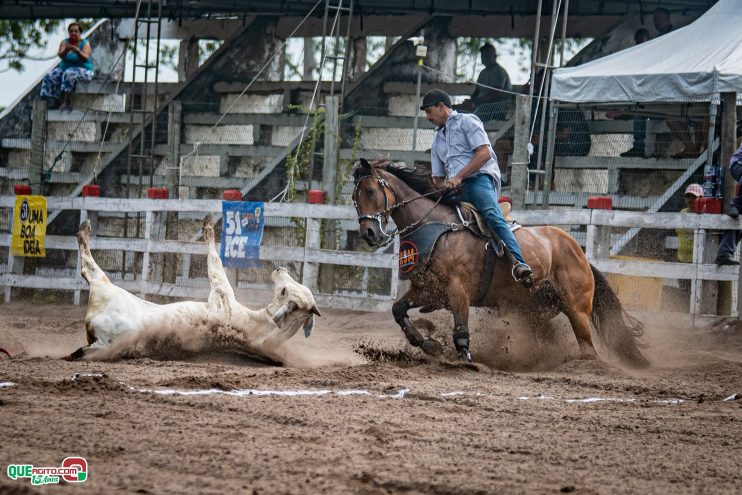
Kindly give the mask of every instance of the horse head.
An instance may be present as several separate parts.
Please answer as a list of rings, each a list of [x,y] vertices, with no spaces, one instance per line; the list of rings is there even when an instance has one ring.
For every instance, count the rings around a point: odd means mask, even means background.
[[[362,157],[355,164],[353,168],[353,174],[355,185],[352,197],[359,219],[359,234],[371,247],[378,247],[389,243],[394,238],[385,232],[389,217],[397,203],[396,194],[378,169]]]

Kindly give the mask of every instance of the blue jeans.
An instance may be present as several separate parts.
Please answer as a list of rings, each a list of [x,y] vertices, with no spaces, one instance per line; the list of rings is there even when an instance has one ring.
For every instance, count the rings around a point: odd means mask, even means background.
[[[735,161],[730,164],[729,169],[730,174],[738,183],[742,184],[742,162],[738,161]]]
[[[502,241],[518,262],[525,263],[519,246],[513,234],[498,205],[498,196],[493,177],[485,173],[478,173],[465,179],[460,186],[460,192],[450,197],[447,202],[468,202],[473,204],[481,214],[489,227]]]
[[[719,247],[717,253],[717,258],[730,258],[734,256],[738,244],[742,235],[742,231],[732,230],[727,230],[721,237]]]

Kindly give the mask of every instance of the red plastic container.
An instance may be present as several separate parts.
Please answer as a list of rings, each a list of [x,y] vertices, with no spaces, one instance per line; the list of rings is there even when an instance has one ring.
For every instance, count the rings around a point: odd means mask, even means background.
[[[14,191],[16,195],[30,195],[32,194],[32,190],[30,185],[18,184],[14,186]]]
[[[608,197],[600,196],[595,196],[587,198],[587,209],[593,209],[612,210],[612,198]]]
[[[324,204],[325,196],[324,191],[320,190],[308,190],[308,203],[313,204]]]
[[[169,199],[169,193],[167,188],[149,188],[147,192],[147,197],[150,199]]]
[[[696,205],[695,205],[697,213],[712,214],[722,214],[722,200],[718,198],[711,198],[703,197],[696,199]]]
[[[242,194],[240,190],[234,189],[226,189],[228,190],[224,190],[222,195],[223,199],[223,200],[232,201],[242,201]]]
[[[101,193],[100,185],[90,185],[83,186],[81,195],[84,197],[100,197]]]
[[[512,203],[511,198],[508,196],[502,196],[498,198],[498,203]]]

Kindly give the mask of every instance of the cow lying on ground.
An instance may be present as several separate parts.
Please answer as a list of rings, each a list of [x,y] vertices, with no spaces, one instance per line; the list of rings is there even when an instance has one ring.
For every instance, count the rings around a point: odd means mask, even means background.
[[[78,238],[81,261],[81,274],[89,284],[89,299],[85,322],[88,345],[71,354],[68,359],[80,359],[89,351],[106,347],[122,338],[145,333],[169,332],[173,334],[201,336],[219,344],[220,349],[265,357],[277,361],[274,350],[303,327],[306,338],[312,333],[315,315],[320,315],[311,292],[308,288],[294,281],[283,267],[271,273],[274,284],[274,299],[268,306],[258,311],[250,310],[238,302],[230,285],[215,246],[213,224],[213,218],[210,214],[203,224],[203,236],[208,248],[207,265],[210,291],[207,303],[191,301],[160,305],[143,300],[112,284],[93,258],[89,246],[91,226],[87,219],[80,227]]]

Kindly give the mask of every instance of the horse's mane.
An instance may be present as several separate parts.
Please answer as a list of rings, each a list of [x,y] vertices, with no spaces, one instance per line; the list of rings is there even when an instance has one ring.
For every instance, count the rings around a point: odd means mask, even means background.
[[[424,168],[419,168],[411,169],[392,161],[383,159],[385,160],[374,160],[370,162],[366,162],[371,168],[360,166],[355,167],[353,173],[356,182],[361,178],[372,174],[372,169],[383,170],[393,175],[401,180],[419,194],[427,194],[436,190],[430,172]]]

